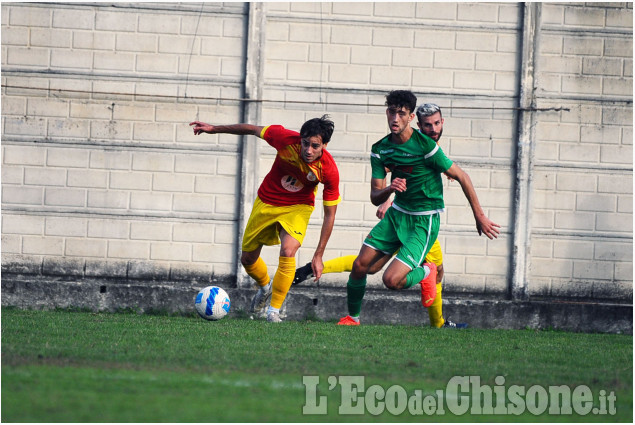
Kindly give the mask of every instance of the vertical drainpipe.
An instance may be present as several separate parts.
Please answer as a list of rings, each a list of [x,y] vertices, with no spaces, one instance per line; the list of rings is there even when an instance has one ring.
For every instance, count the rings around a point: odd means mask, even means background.
[[[242,122],[256,125],[260,125],[261,113],[262,83],[265,20],[264,3],[260,2],[248,2],[246,57],[244,92],[243,113]],[[245,226],[250,214],[257,191],[259,156],[259,144],[257,140],[250,140],[251,136],[242,136],[240,156],[240,180],[238,230],[236,273],[238,287],[250,287],[250,280],[240,262],[242,240]]]
[[[528,299],[527,281],[530,267],[531,245],[531,224],[533,165],[535,142],[535,130],[536,120],[535,113],[536,65],[539,45],[541,2],[525,2],[523,6],[523,21],[519,110],[517,136],[516,167],[514,203],[514,218],[512,264],[512,274],[509,291],[509,295],[513,301],[520,301]]]

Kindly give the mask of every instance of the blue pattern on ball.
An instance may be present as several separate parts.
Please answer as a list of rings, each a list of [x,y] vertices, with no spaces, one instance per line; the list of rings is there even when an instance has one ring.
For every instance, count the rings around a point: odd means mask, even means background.
[[[215,302],[215,299],[219,292],[217,287],[213,287],[210,291],[207,301],[205,313],[208,316],[213,316],[213,306]]]
[[[227,313],[229,313],[230,307],[230,302],[229,298],[225,298],[222,306],[223,310]]]

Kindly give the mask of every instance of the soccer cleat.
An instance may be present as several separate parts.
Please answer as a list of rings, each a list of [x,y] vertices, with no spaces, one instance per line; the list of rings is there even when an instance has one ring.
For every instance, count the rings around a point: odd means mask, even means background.
[[[307,279],[313,276],[313,271],[311,265],[311,263],[307,263],[307,264],[297,269],[296,270],[294,278],[291,285],[295,285],[306,280]]]
[[[421,301],[424,307],[430,307],[433,303],[436,297],[437,293],[436,283],[437,277],[437,268],[436,264],[432,263],[425,263],[424,265],[429,267],[430,271],[429,275],[420,282],[421,286]]]
[[[262,311],[268,304],[271,298],[272,289],[271,288],[272,286],[271,281],[269,284],[259,288],[256,293],[252,299],[249,312],[252,313],[257,313]]]
[[[341,318],[337,325],[357,326],[361,325],[360,324],[360,322],[353,319],[350,315],[346,315],[348,316]]]
[[[279,312],[268,312],[267,315],[267,319],[266,317],[267,322],[276,323],[280,323],[283,321],[281,320]]]
[[[445,328],[449,328],[462,329],[469,327],[467,323],[456,323],[449,320],[445,320],[444,325],[441,327]]]

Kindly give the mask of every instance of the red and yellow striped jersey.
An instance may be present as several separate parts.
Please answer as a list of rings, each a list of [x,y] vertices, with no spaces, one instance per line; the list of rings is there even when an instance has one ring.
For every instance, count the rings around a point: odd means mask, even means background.
[[[339,172],[336,164],[330,153],[324,150],[321,158],[309,164],[302,159],[301,152],[301,138],[299,133],[285,128],[279,125],[272,125],[263,128],[260,137],[266,141],[278,151],[271,169],[258,189],[258,196],[265,203],[276,206],[284,206],[300,204],[314,205],[318,183],[322,183],[324,187],[323,194],[323,205],[337,205],[341,199],[339,191]]]

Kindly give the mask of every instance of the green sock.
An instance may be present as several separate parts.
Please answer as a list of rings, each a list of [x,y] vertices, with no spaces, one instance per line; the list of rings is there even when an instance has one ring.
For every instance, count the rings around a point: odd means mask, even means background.
[[[347,284],[347,299],[349,315],[352,316],[359,316],[361,311],[361,306],[365,292],[366,284],[366,277],[358,280],[349,277]]]
[[[404,287],[404,289],[410,288],[411,287],[417,284],[426,277],[426,273],[424,268],[422,267],[417,267],[407,274],[406,279],[406,283]]]

